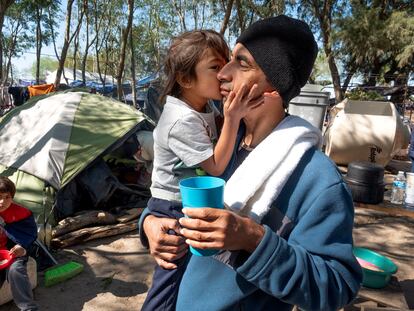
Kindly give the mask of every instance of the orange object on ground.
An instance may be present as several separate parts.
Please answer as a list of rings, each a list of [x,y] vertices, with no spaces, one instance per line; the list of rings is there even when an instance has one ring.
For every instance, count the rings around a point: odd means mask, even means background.
[[[54,92],[55,90],[54,84],[45,84],[41,85],[38,85],[28,86],[28,88],[30,96],[31,97],[48,94]]]

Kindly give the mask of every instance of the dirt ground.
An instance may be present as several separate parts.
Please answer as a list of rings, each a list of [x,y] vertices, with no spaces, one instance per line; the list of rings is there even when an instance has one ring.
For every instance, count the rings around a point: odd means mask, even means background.
[[[41,310],[62,311],[75,311],[82,310],[86,311],[127,310],[140,310],[150,283],[153,269],[155,262],[148,253],[146,249],[142,248],[137,234],[125,234],[108,238],[96,240],[60,251],[55,257],[61,263],[73,260],[84,264],[84,271],[72,279],[48,288],[43,286],[43,273],[39,274],[38,287],[34,290],[35,298],[39,305]],[[19,311],[15,304],[11,302],[0,307],[0,311]]]
[[[97,240],[59,251],[55,256],[58,261],[62,263],[73,259],[85,265],[85,270],[73,279],[46,289],[43,284],[43,273],[39,275],[38,285],[34,292],[36,300],[39,304],[42,310],[76,311],[81,310],[88,311],[125,310],[140,310],[150,284],[154,262],[146,249],[142,248],[137,234],[126,234]],[[355,215],[354,242],[356,246],[367,247],[386,255],[397,263],[399,269],[396,275],[404,291],[408,305],[414,308],[414,219],[400,216],[389,216],[383,213],[357,207]],[[0,311],[18,311],[13,302],[0,306]]]

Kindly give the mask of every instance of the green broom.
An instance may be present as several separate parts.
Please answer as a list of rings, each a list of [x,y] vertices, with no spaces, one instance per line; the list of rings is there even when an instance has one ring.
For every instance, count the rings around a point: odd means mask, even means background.
[[[78,274],[83,271],[84,266],[82,264],[72,261],[63,264],[59,264],[49,252],[43,244],[38,240],[34,242],[46,253],[56,266],[50,268],[45,271],[44,279],[45,287],[49,287],[62,282],[71,278],[72,278]]]
[[[83,271],[84,266],[81,264],[74,261],[70,261],[70,262],[53,267],[46,270],[44,277],[44,283],[45,287],[49,287],[62,282],[71,278],[72,278],[78,274]]]

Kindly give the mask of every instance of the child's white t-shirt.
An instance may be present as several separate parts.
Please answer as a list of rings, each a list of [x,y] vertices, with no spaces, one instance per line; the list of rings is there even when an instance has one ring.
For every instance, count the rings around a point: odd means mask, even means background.
[[[162,114],[154,131],[154,165],[152,175],[151,193],[152,197],[172,201],[181,201],[179,189],[179,181],[184,178],[196,176],[196,169],[200,163],[206,160],[214,154],[214,146],[217,141],[217,131],[215,118],[219,113],[212,103],[208,103],[206,109],[207,113],[201,113],[196,111],[184,102],[172,96],[167,96],[166,102]]]

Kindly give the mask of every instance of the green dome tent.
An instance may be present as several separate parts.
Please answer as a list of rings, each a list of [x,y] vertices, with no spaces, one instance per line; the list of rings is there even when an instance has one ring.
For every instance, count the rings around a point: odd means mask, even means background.
[[[65,92],[34,99],[21,106],[16,108],[0,119],[0,175],[7,176],[15,182],[17,190],[15,201],[31,209],[34,213],[39,224],[50,216],[50,211],[56,197],[56,193],[66,186],[78,175],[99,158],[118,147],[131,136],[141,130],[153,130],[154,126],[153,122],[143,114],[135,109],[122,103],[109,98],[98,95],[79,92]]]

